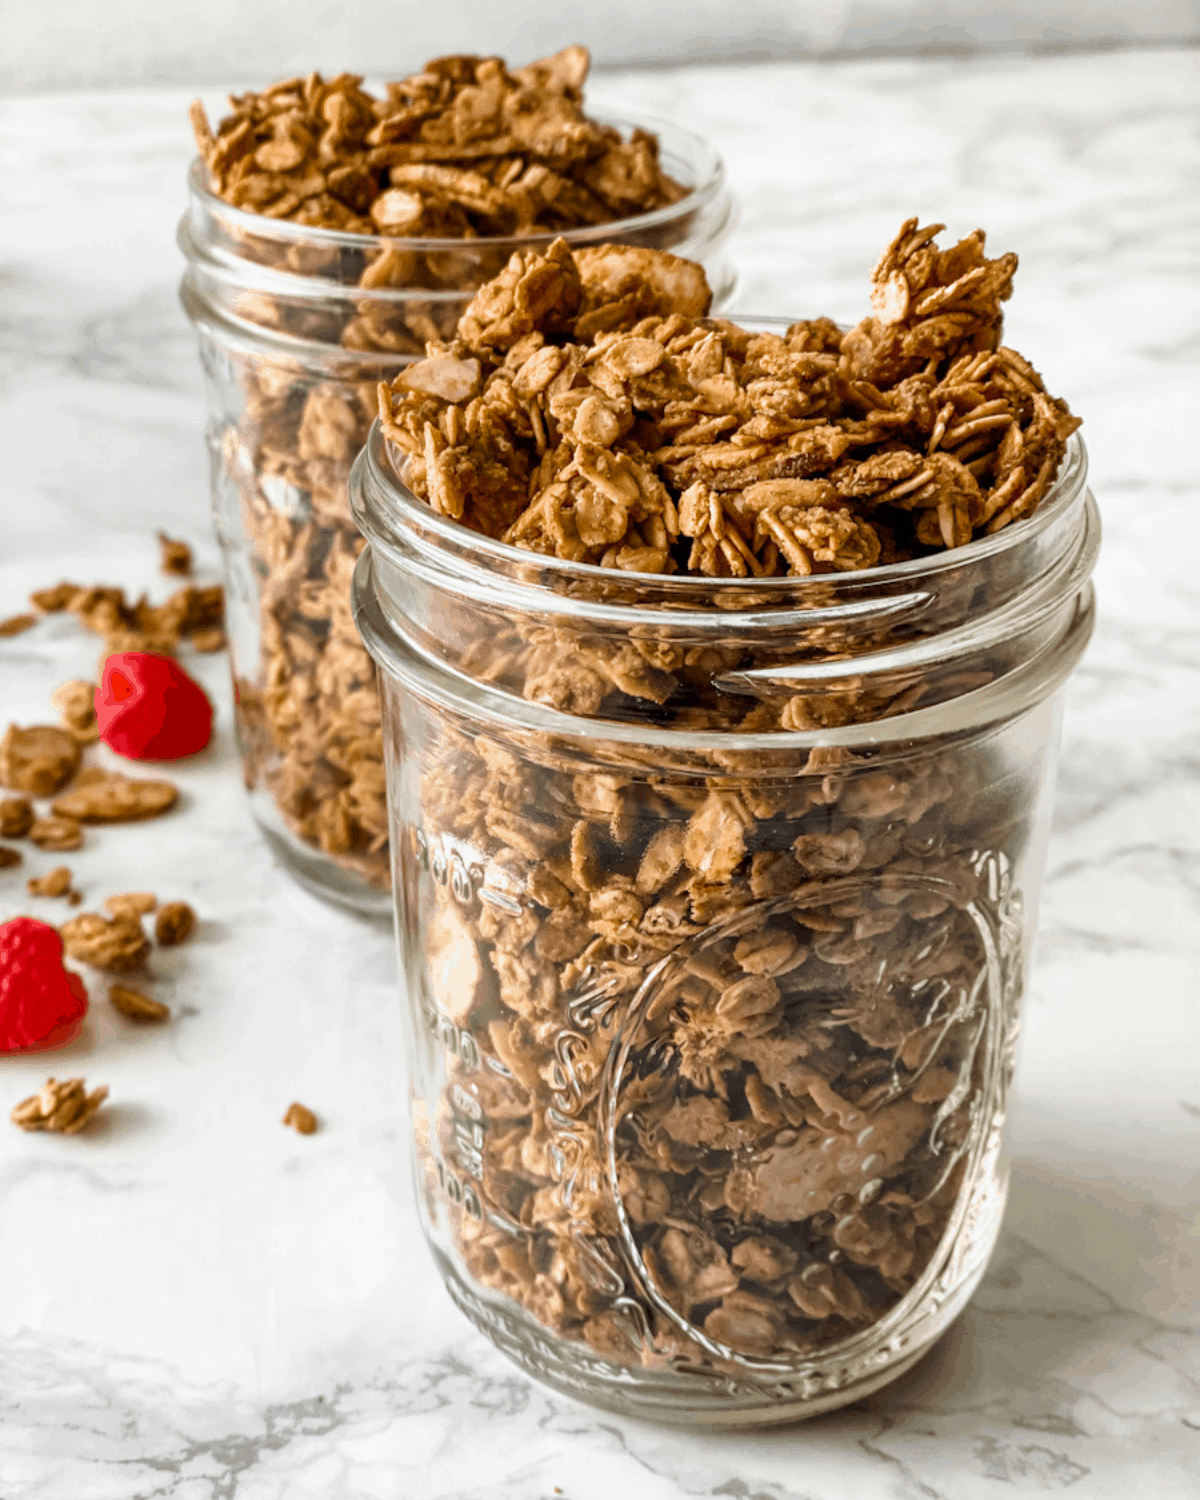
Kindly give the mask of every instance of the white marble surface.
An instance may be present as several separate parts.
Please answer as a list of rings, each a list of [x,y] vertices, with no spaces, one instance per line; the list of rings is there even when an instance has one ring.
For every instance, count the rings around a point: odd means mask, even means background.
[[[1042,60],[761,66],[616,75],[605,82],[611,100],[675,116],[716,138],[744,201],[736,245],[747,309],[856,315],[867,268],[901,216],[918,211],[1022,253],[1009,334],[1083,415],[1106,528],[1098,635],[1072,689],[1039,949],[1011,1135],[1015,1184],[1002,1247],[967,1316],[913,1373],[863,1405],[783,1433],[701,1436],[594,1413],[531,1385],[466,1325],[442,1291],[416,1234],[401,1115],[399,1014],[389,934],[320,908],[276,869],[244,818],[221,659],[199,665],[219,704],[221,734],[211,751],[181,772],[184,806],[160,824],[96,831],[71,863],[89,904],[130,886],[191,899],[203,919],[195,942],[154,958],[153,986],[176,1010],[167,1029],[135,1031],[97,1002],[84,1037],[51,1064],[112,1086],[106,1125],[79,1139],[27,1136],[0,1122],[0,1495],[5,1500],[391,1500],[676,1500],[967,1500],[1066,1491],[1079,1500],[1193,1500],[1200,1495],[1200,1007],[1200,508],[1191,441],[1200,389],[1195,117],[1200,54],[1145,51]],[[182,202],[187,90],[13,100],[0,107],[4,174],[0,421],[0,617],[19,608],[27,589],[68,576],[155,588],[153,528],[189,536],[210,571],[199,380],[191,336],[175,301],[174,223]],[[95,643],[61,618],[0,645],[2,717],[43,719],[52,686],[93,663]],[[48,1061],[0,1059],[0,1112],[42,1080]],[[0,878],[0,916],[23,907],[24,876],[58,861],[39,854]],[[292,1097],[318,1110],[325,1129],[303,1140],[277,1123]]]

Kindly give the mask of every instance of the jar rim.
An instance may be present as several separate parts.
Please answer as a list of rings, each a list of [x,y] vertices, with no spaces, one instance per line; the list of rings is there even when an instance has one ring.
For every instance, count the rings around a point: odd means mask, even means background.
[[[424,252],[459,252],[472,247],[493,251],[510,247],[510,251],[547,245],[562,237],[570,246],[604,242],[616,235],[623,237],[669,223],[707,205],[725,189],[724,159],[706,138],[672,121],[651,115],[611,114],[601,110],[592,115],[597,123],[623,129],[644,129],[694,154],[697,160],[696,183],[683,198],[657,209],[595,225],[521,235],[458,237],[401,237],[324,228],[272,217],[230,205],[207,186],[205,164],[200,156],[194,157],[188,169],[189,192],[206,210],[244,232],[317,247]]]

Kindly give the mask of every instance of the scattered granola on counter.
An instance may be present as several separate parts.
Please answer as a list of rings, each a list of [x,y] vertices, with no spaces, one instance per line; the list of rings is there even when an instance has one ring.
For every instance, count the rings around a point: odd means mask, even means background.
[[[71,780],[80,765],[80,746],[71,734],[55,726],[38,725],[25,729],[11,723],[0,743],[0,783],[12,790],[39,797],[52,796]]]
[[[78,1134],[90,1123],[109,1094],[108,1086],[100,1086],[88,1094],[84,1078],[59,1081],[50,1077],[38,1092],[15,1106],[10,1115],[11,1121],[25,1131],[46,1131],[71,1135]]]
[[[289,1107],[281,1123],[296,1130],[299,1134],[310,1135],[316,1132],[318,1128],[318,1121],[316,1115],[305,1106],[297,1102],[293,1102]]]
[[[0,621],[0,638],[14,637],[28,630],[36,624],[36,616],[28,613],[13,616]]]
[[[138,918],[125,913],[107,918],[95,913],[83,913],[62,924],[59,928],[67,954],[73,959],[99,969],[121,973],[140,967],[150,953],[150,943]]]
[[[160,567],[163,574],[190,577],[193,566],[193,558],[191,548],[186,542],[170,537],[160,530],[156,534],[160,547]]]
[[[130,1019],[138,1021],[161,1022],[171,1017],[169,1007],[138,990],[122,984],[113,984],[109,990],[109,999],[115,1010]]]
[[[27,883],[27,888],[30,894],[47,898],[68,898],[71,905],[78,905],[82,898],[80,893],[72,888],[72,873],[68,866],[58,866],[40,877],[30,878]]]
[[[21,838],[26,836],[33,825],[36,815],[32,804],[27,797],[0,798],[0,838]]]
[[[160,945],[173,946],[183,942],[191,936],[195,929],[197,921],[194,910],[186,903],[182,901],[164,903],[158,910],[155,922],[155,938]]]
[[[28,837],[37,846],[49,852],[71,852],[82,847],[84,840],[83,828],[80,822],[68,816],[36,817],[28,831]]]
[[[53,813],[61,819],[73,819],[81,823],[113,823],[143,820],[159,816],[174,807],[178,799],[178,787],[166,778],[132,778],[120,772],[90,766],[80,772],[70,789],[56,798],[52,804]]]
[[[141,892],[114,893],[104,899],[103,904],[106,910],[113,916],[124,915],[139,917],[152,913],[157,906],[157,898],[151,893]]]
[[[23,858],[21,851],[6,845],[0,845],[0,869],[14,867],[22,864]]]

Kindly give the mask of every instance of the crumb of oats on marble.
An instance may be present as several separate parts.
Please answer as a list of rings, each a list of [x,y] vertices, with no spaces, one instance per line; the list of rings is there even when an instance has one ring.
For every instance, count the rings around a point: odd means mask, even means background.
[[[51,1076],[38,1092],[17,1104],[10,1113],[11,1121],[25,1131],[45,1131],[70,1135],[78,1134],[89,1124],[109,1095],[108,1086],[99,1086],[89,1094],[83,1077],[59,1081]]]
[[[25,797],[0,798],[0,838],[18,838],[25,837],[33,825],[36,815],[31,801]]]
[[[30,878],[27,883],[27,889],[31,895],[49,898],[68,898],[72,905],[79,904],[82,895],[72,887],[72,872],[68,866],[58,866],[39,877]]]
[[[109,990],[109,999],[115,1010],[130,1019],[138,1021],[159,1022],[168,1019],[171,1013],[169,1007],[136,989],[122,984],[112,984]]]
[[[12,790],[40,797],[55,795],[75,775],[80,763],[80,746],[70,734],[57,726],[39,725],[23,728],[11,723],[0,742],[0,784]]]
[[[218,626],[194,632],[190,638],[193,649],[199,653],[210,654],[224,650],[227,644],[227,640],[224,630]]]
[[[149,954],[150,944],[137,917],[120,915],[107,918],[95,913],[84,913],[62,924],[59,929],[67,954],[76,961],[86,963],[96,968],[117,972],[124,972],[141,966]]]
[[[110,915],[117,916],[121,915],[141,917],[154,911],[158,903],[155,895],[147,892],[127,892],[112,894],[105,898],[102,904]]]
[[[318,1121],[316,1115],[305,1106],[297,1102],[292,1102],[281,1121],[284,1125],[294,1129],[301,1134],[310,1135],[316,1132],[318,1128]]]
[[[0,638],[7,638],[14,637],[33,627],[37,621],[37,616],[26,613],[9,617],[0,621]]]
[[[172,538],[162,531],[158,531],[156,535],[160,548],[160,570],[167,574],[187,577],[191,575],[193,564],[191,547],[184,541]]]
[[[166,778],[133,778],[117,772],[90,766],[79,774],[70,790],[55,799],[51,808],[56,816],[84,823],[113,823],[144,820],[158,816],[170,810],[178,800],[178,787]]]
[[[28,838],[40,848],[49,852],[69,852],[79,849],[84,841],[84,832],[81,823],[71,817],[55,816],[35,818],[28,830]]]
[[[194,910],[184,901],[175,901],[163,904],[158,910],[155,922],[155,938],[160,945],[171,946],[184,942],[194,931],[198,921]]]
[[[70,679],[59,686],[51,695],[51,702],[60,712],[62,726],[82,745],[94,744],[99,738],[94,699],[95,695],[95,683],[82,679]]]
[[[7,845],[0,845],[0,869],[14,867],[20,865],[24,859],[20,850]]]

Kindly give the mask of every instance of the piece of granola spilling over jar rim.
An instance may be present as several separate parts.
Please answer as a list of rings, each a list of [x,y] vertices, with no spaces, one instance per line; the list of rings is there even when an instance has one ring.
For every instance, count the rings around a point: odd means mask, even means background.
[[[720,251],[732,221],[721,161],[702,140],[667,123],[599,119],[583,107],[587,51],[570,48],[513,72],[498,58],[450,57],[372,95],[358,77],[309,75],[231,99],[231,113],[213,128],[199,104],[192,114],[200,155],[190,174],[190,204],[179,234],[188,263],[181,295],[198,328],[213,417],[209,432],[214,502],[232,583],[230,631],[245,772],[255,814],[286,866],[314,890],[362,910],[385,909],[390,881],[380,724],[374,670],[349,617],[348,580],[361,544],[347,509],[345,481],[375,412],[375,385],[422,355],[428,340],[450,338],[476,290],[501,271],[515,248],[550,244],[557,233],[580,246],[610,240],[675,250],[707,265],[721,299],[734,285]]]
[[[381,418],[351,476],[351,501],[370,546],[355,568],[355,616],[381,676],[418,1169],[426,1231],[452,1296],[469,1317],[530,1372],[571,1394],[634,1414],[741,1423],[789,1420],[859,1398],[911,1365],[966,1304],[996,1240],[1007,1186],[1000,1139],[1046,836],[1063,684],[1088,640],[1098,528],[1076,421],[1000,334],[1016,258],[988,259],[980,233],[947,250],[910,220],[875,271],[872,315],[848,333],[826,321],[734,323],[710,316],[700,268],[643,247],[518,253],[424,360],[381,388]]]

